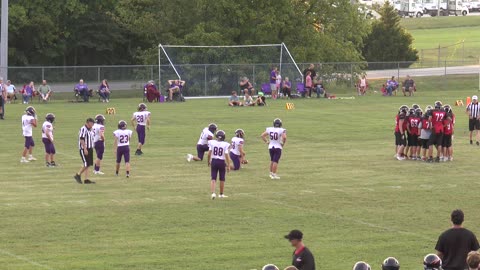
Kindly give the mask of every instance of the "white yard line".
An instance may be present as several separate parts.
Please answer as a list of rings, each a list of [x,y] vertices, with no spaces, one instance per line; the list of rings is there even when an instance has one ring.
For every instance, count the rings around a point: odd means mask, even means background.
[[[26,262],[34,266],[40,267],[44,269],[53,270],[53,268],[43,264],[41,264],[26,257],[15,254],[6,250],[0,249],[0,253],[11,257],[21,261]]]

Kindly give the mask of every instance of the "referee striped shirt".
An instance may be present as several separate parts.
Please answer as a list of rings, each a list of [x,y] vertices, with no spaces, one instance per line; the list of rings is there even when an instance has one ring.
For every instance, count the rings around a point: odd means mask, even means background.
[[[467,107],[467,111],[469,112],[469,116],[470,116],[475,119],[476,118],[479,116],[480,104],[477,102],[475,105],[472,101]]]
[[[93,129],[91,129],[89,130],[85,124],[80,130],[79,133],[79,139],[78,144],[80,151],[82,148],[81,140],[84,140],[85,142],[86,147],[89,149],[94,147],[94,136]]]

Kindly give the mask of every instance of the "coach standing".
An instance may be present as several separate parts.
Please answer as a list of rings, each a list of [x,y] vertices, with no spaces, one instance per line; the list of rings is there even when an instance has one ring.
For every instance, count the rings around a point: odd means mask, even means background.
[[[88,118],[84,126],[82,126],[79,132],[79,143],[78,143],[80,155],[82,160],[83,165],[79,172],[74,176],[74,178],[78,184],[82,184],[81,175],[84,174],[85,176],[84,184],[95,184],[95,182],[88,179],[89,167],[93,166],[93,157],[94,137],[94,133],[92,128],[94,124],[94,119]]]
[[[288,239],[292,246],[296,248],[293,254],[293,260],[292,265],[296,267],[299,270],[315,270],[315,262],[314,257],[310,250],[303,244],[303,233],[298,230],[292,230],[289,234],[284,237]]]
[[[462,210],[456,209],[451,214],[451,221],[453,225],[452,227],[441,234],[436,245],[437,254],[442,260],[442,268],[445,270],[463,270],[468,268],[466,264],[467,255],[471,251],[475,251],[479,249],[479,243],[474,233],[462,226],[464,219],[464,214]]]
[[[478,136],[479,134],[478,130],[480,129],[479,111],[480,107],[478,102],[478,98],[476,95],[472,97],[472,101],[471,103],[467,105],[467,107],[466,111],[469,117],[469,122],[470,140],[470,144],[473,144],[472,136],[473,134],[474,129],[476,133],[476,145],[480,145]]]

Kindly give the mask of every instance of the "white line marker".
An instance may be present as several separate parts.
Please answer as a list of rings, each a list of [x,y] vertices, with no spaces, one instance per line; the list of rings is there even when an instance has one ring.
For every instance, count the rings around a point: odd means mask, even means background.
[[[50,270],[52,270],[54,269],[46,265],[41,264],[23,256],[17,255],[6,250],[0,249],[0,253],[11,257],[21,261],[23,261],[35,266]]]

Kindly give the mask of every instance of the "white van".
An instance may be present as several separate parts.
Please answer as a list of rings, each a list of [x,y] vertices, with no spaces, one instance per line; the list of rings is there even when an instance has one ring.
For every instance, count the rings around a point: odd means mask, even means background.
[[[402,0],[401,2],[400,11],[399,15],[406,17],[422,17],[423,15],[423,8],[417,4],[415,0]]]
[[[428,14],[432,16],[436,16],[438,12],[439,7],[441,12],[442,14],[443,12],[443,11],[447,9],[447,0],[440,0],[440,7],[438,4],[439,1],[437,0],[423,0],[422,5],[423,5],[424,13]]]
[[[465,16],[469,14],[469,11],[467,7],[463,4],[461,0],[449,0],[448,5],[448,10],[451,15],[453,15],[457,16],[461,15]]]

